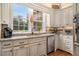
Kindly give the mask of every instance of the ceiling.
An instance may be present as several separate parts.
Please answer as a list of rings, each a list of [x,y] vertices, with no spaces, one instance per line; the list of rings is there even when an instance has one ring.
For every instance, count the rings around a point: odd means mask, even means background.
[[[43,5],[47,7],[52,8],[53,5],[57,5],[61,8],[65,8],[69,6],[73,5],[73,3],[43,3]]]

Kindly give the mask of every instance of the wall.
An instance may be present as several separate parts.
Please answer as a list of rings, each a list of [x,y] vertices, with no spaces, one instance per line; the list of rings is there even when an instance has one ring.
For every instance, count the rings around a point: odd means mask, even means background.
[[[1,37],[1,3],[0,5],[0,39]]]
[[[2,15],[1,13],[2,17],[1,23],[8,24],[10,28],[11,26],[11,22],[10,24],[11,16],[11,6],[10,8],[11,5],[6,3],[2,3],[2,9],[1,7],[2,11],[1,9]]]

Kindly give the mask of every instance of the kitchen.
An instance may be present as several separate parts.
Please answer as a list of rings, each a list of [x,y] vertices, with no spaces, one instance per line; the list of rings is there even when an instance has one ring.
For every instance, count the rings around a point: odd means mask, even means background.
[[[60,56],[58,55],[56,54],[57,52],[58,53],[57,51],[61,51],[59,53],[61,56],[79,56],[79,51],[78,53],[79,46],[78,48],[79,44],[77,41],[78,39],[78,33],[76,34],[75,30],[78,28],[76,28],[78,24],[77,25],[78,14],[77,14],[79,10],[78,11],[79,4],[73,3],[0,3],[0,56],[51,56],[49,55],[56,56]],[[66,53],[68,54],[66,55],[61,55],[61,52]],[[54,55],[54,52],[55,54],[57,55]]]

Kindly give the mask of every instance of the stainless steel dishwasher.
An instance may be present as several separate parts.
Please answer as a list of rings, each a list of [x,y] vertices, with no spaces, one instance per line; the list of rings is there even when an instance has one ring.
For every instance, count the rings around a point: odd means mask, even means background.
[[[47,53],[53,52],[55,47],[55,37],[53,36],[49,36],[47,40],[47,47],[48,45],[47,50],[48,50]]]

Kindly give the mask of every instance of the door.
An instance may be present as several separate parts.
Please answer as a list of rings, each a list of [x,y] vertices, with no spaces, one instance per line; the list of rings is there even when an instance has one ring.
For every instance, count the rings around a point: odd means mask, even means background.
[[[13,52],[14,56],[29,56],[29,50],[28,45],[24,45],[20,46],[14,47]]]
[[[29,48],[30,52],[29,50],[30,56],[37,56],[38,54],[38,43],[33,43],[35,44],[30,44]]]
[[[38,54],[39,56],[43,56],[47,55],[47,50],[46,45],[46,41],[43,41],[39,43],[38,46]]]
[[[4,48],[6,49],[2,49],[2,56],[12,56],[13,52],[12,53],[12,48]]]

